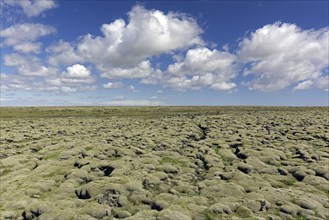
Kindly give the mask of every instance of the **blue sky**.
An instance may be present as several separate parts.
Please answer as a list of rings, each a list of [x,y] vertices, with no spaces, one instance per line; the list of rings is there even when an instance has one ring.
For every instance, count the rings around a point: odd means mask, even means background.
[[[1,106],[75,105],[292,105],[297,106],[328,105],[329,75],[329,67],[328,1],[169,1],[105,1],[1,0]]]

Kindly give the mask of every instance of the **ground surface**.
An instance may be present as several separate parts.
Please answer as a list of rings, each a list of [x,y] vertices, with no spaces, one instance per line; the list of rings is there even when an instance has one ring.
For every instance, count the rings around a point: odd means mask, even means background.
[[[1,110],[0,168],[1,184],[0,205],[1,219],[130,219],[177,220],[244,219],[329,219],[329,108],[209,107],[147,107],[141,108],[129,107],[81,107],[67,108],[55,107],[33,108],[3,108]]]

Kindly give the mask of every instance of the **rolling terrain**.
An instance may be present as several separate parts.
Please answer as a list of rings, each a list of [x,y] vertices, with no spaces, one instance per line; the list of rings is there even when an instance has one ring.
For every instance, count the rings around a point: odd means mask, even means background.
[[[1,219],[38,219],[43,220],[56,219],[60,220],[69,219],[184,220],[247,219],[329,219],[329,112],[327,107],[1,107],[0,168],[1,184],[0,205]]]

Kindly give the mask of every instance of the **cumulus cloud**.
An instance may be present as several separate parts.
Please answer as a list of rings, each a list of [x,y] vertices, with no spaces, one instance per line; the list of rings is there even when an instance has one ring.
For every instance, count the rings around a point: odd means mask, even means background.
[[[316,88],[322,89],[326,91],[329,91],[329,75],[325,75],[327,76],[322,76],[316,79],[311,80],[307,80],[299,83],[297,84],[299,85],[295,86],[293,90],[305,90],[313,87]]]
[[[77,89],[69,87],[70,86],[63,86],[62,88],[61,86],[61,91],[65,93],[68,93],[77,92]]]
[[[75,64],[73,65],[68,67],[65,69],[67,70],[62,73],[61,82],[71,84],[77,84],[92,83],[96,80],[95,79],[91,74],[90,70],[83,65],[79,64]]]
[[[4,5],[7,6],[16,6],[21,8],[26,15],[26,16],[30,17],[34,17],[38,16],[44,12],[48,10],[56,7],[56,4],[54,0],[4,0]]]
[[[107,72],[103,72],[101,75],[101,77],[106,78],[144,78],[150,75],[154,72],[154,70],[151,66],[150,60],[149,62],[148,60],[142,62],[135,67],[129,68],[114,68]]]
[[[78,64],[77,64],[67,67],[65,72],[63,72],[63,75],[65,75],[65,77],[72,78],[87,78],[91,76],[90,70],[85,67],[85,66]]]
[[[46,67],[41,65],[37,63],[31,62],[30,65],[21,64],[19,59],[13,64],[18,65],[17,69],[19,74],[11,74],[10,77],[7,77],[5,84],[9,89],[19,89],[28,91],[47,92],[64,93],[81,92],[79,91],[95,90],[98,86],[91,84],[96,81],[95,77],[91,73],[89,69],[82,65],[78,64],[73,65],[66,68],[66,71],[59,73],[58,70],[51,67]],[[20,58],[20,54],[16,57]],[[14,61],[8,60],[12,63]],[[24,63],[26,61],[23,59]]]
[[[62,84],[61,79],[59,78],[55,78],[53,79],[46,79],[45,82],[47,85],[54,86],[61,86]]]
[[[161,106],[166,105],[165,103],[161,101],[147,100],[114,100],[116,101],[112,101],[103,103],[104,105],[119,106]]]
[[[19,90],[30,91],[32,90],[31,86],[29,82],[20,78],[15,77],[11,77],[11,79],[8,78],[6,82],[2,82],[2,89],[4,89],[8,91],[11,90]]]
[[[328,92],[329,90],[329,75],[325,75],[327,76],[323,76],[318,78],[314,80],[315,87],[320,88],[318,89],[322,89]]]
[[[240,49],[238,53],[240,60],[249,66],[244,71],[244,75],[250,75],[255,78],[245,84],[251,89],[266,91],[272,91],[279,90],[296,83],[300,83],[295,89],[300,89],[309,88],[312,81],[320,77],[324,74],[324,70],[328,67],[329,41],[328,28],[316,30],[303,30],[294,24],[282,23],[278,22],[273,24],[267,25],[253,32],[250,37],[243,39],[240,44]]]
[[[14,53],[10,54],[8,54],[4,55],[3,60],[4,58],[4,65],[14,67],[16,68],[18,74],[25,76],[46,76],[55,74],[57,70],[54,68],[44,66],[39,58],[34,56],[25,56]]]
[[[313,84],[314,83],[310,80],[307,80],[299,83],[298,84],[295,88],[294,86],[294,90],[304,90],[310,88]]]
[[[38,43],[30,42],[23,42],[25,43],[21,43],[13,46],[14,50],[21,53],[34,53],[39,54],[41,51],[41,43],[37,42]]]
[[[164,85],[180,90],[193,89],[199,89],[203,87],[208,86],[215,90],[231,90],[236,87],[235,83],[230,81],[237,75],[236,65],[235,64],[236,60],[236,56],[227,52],[219,51],[215,49],[211,50],[205,47],[188,50],[185,57],[182,61],[169,65],[166,73]]]
[[[111,89],[118,88],[122,87],[124,85],[120,82],[108,82],[107,84],[103,84],[103,87],[107,89]]]
[[[141,6],[137,5],[128,13],[128,19],[127,23],[122,19],[118,19],[108,24],[103,24],[101,28],[102,36],[93,36],[88,34],[80,38],[75,48],[70,45],[65,44],[61,41],[62,51],[56,51],[49,49],[48,51],[56,53],[49,58],[49,62],[53,64],[60,64],[66,60],[81,60],[95,64],[104,77],[116,77],[122,74],[125,77],[135,76],[139,77],[142,73],[138,71],[142,70],[146,72],[151,71],[148,59],[153,56],[169,53],[179,49],[188,48],[194,45],[199,45],[204,43],[199,35],[203,32],[194,19],[185,14],[170,12],[166,14],[158,10],[148,10]],[[137,74],[132,74],[133,69],[137,67]]]
[[[15,51],[26,54],[31,53],[36,53],[36,54],[40,53],[42,45],[40,42],[35,42],[38,38],[54,33],[55,29],[52,27],[40,24],[23,23],[21,24],[16,24],[9,27],[3,30],[1,30],[0,35],[3,39],[2,44],[6,46],[12,46]]]
[[[163,74],[161,70],[153,68],[150,59],[154,56],[186,49],[196,45],[200,46],[204,44],[200,36],[202,31],[194,19],[185,14],[170,12],[166,14],[158,10],[148,10],[141,6],[137,5],[128,14],[128,20],[127,22],[122,19],[118,19],[108,24],[103,24],[101,28],[102,36],[93,36],[89,34],[82,36],[76,44],[60,41],[56,44],[51,46],[46,49],[49,55],[48,62],[51,66],[58,67],[61,65],[71,65],[75,63],[90,63],[95,65],[96,69],[100,72],[100,76],[104,78],[115,79],[120,79],[127,78],[131,79],[138,78],[142,83],[149,84],[154,84],[162,82]],[[103,88],[111,88],[113,85],[104,84]],[[128,88],[131,91],[137,92],[139,90]]]
[[[134,87],[136,86],[130,85],[126,88],[129,90],[129,91],[137,93],[138,92],[140,91]]]
[[[76,77],[76,73],[70,72],[70,77],[67,76],[67,71],[61,74],[56,71],[58,70],[53,70],[53,74],[49,75],[45,75],[42,71],[44,69],[39,69],[39,73],[33,72],[29,72],[24,75],[22,74],[21,65],[19,69],[20,74],[1,74],[1,91],[10,91],[21,90],[35,92],[67,93],[80,92],[94,90],[97,88],[97,85],[91,84],[95,82],[95,78],[91,74],[87,77],[85,73]],[[84,76],[84,78],[80,77]],[[50,68],[49,67],[48,72]]]
[[[24,42],[28,42],[37,40],[40,36],[41,37],[51,34],[55,32],[55,30],[53,27],[41,24],[26,23],[22,23],[20,24],[16,24],[9,27],[5,29],[1,30],[0,36],[4,38],[4,44],[11,46]]]
[[[48,58],[48,63],[53,66],[66,65],[71,65],[75,63],[80,63],[84,62],[84,60],[83,56],[78,54],[75,50],[71,43],[60,40],[59,42],[46,48],[46,52],[51,54]]]

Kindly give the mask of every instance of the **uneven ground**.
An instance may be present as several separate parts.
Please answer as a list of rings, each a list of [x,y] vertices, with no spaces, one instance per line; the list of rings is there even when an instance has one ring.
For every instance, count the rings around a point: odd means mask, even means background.
[[[32,108],[9,108],[1,107],[0,167],[1,181],[0,208],[2,219],[82,219],[187,220],[234,219],[329,219],[329,108],[211,107],[79,107],[68,108],[54,107]]]

